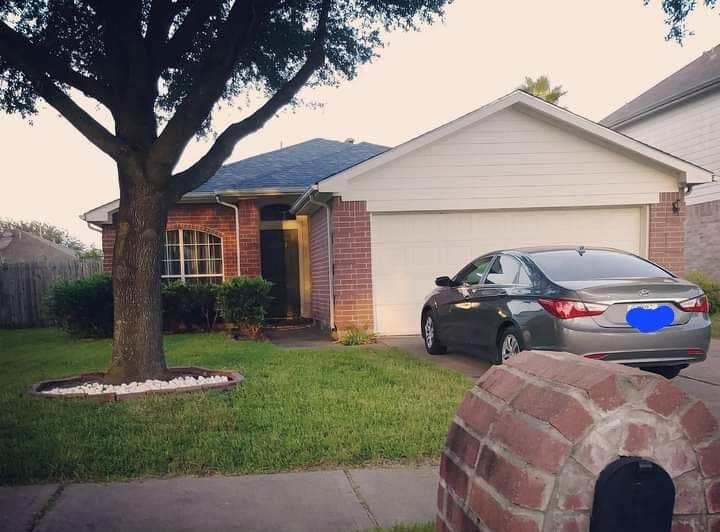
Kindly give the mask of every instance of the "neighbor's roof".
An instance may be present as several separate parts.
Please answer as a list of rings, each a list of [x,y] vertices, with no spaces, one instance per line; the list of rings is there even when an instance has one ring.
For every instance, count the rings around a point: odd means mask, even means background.
[[[719,45],[703,53],[700,57],[674,73],[615,111],[601,121],[603,125],[614,128],[623,125],[686,99],[699,93],[717,88],[720,81],[720,45]]]
[[[209,180],[192,191],[186,196],[191,197],[234,194],[288,193],[303,191],[310,185],[384,152],[390,148],[365,142],[355,143],[351,141],[343,142],[319,138],[315,138],[307,141],[224,165]],[[112,214],[117,210],[119,202],[115,200],[85,213],[80,217],[91,223],[110,223]]]

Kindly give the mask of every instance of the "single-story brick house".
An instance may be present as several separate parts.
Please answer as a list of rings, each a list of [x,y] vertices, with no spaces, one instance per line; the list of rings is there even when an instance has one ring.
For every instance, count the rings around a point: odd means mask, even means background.
[[[351,324],[366,325],[383,334],[417,334],[420,307],[436,276],[454,273],[471,260],[488,250],[518,246],[563,244],[616,247],[644,255],[677,272],[683,272],[684,189],[690,184],[710,182],[711,172],[517,90],[507,96],[392,149],[365,143],[343,143],[317,139],[226,165],[205,184],[183,198],[169,214],[165,251],[167,278],[217,279],[238,274],[260,274],[277,282],[275,316],[305,316],[328,328],[342,330]],[[85,213],[84,219],[102,229],[106,268],[111,268],[114,236],[113,216],[117,201]]]
[[[695,163],[716,173],[720,173],[720,44],[656,84],[603,119],[602,124]],[[699,270],[720,278],[720,183],[714,182],[693,187],[687,195],[687,219],[685,227],[685,238],[686,244],[685,271]]]

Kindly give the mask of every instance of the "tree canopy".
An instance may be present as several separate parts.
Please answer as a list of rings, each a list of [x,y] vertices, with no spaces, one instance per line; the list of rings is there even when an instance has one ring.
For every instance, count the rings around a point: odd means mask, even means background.
[[[687,27],[686,21],[688,16],[697,6],[697,0],[660,0],[662,8],[666,15],[666,24],[671,27],[666,37],[669,40],[675,40],[681,44],[686,36],[692,35],[692,31]],[[702,4],[710,8],[714,8],[717,0],[701,0]],[[650,4],[653,0],[643,0],[646,5]]]
[[[544,100],[550,103],[557,104],[560,98],[568,92],[564,91],[562,85],[552,87],[547,76],[542,75],[535,79],[529,77],[525,77],[524,84],[517,88]]]
[[[67,230],[51,224],[34,220],[30,221],[16,220],[8,218],[0,218],[0,233],[11,231],[22,231],[30,233],[73,250],[81,257],[96,257],[100,256],[100,251],[93,245],[87,245],[79,239],[71,235]]]

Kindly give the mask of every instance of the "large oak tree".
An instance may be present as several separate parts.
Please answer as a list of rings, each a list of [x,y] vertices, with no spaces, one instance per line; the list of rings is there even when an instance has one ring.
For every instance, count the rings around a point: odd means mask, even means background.
[[[0,108],[6,112],[32,116],[40,98],[54,108],[95,146],[116,161],[120,198],[113,266],[115,317],[112,359],[105,380],[116,382],[162,377],[167,372],[162,340],[160,283],[161,249],[168,209],[184,195],[210,178],[227,158],[238,141],[257,130],[282,107],[295,101],[296,94],[304,85],[334,84],[354,76],[358,66],[371,60],[382,43],[383,32],[398,29],[413,29],[442,15],[447,0],[0,0]],[[174,172],[183,151],[196,134],[210,130],[213,108],[223,99],[230,106],[238,97],[259,92],[266,95],[265,102],[244,118],[219,132],[209,151],[185,170]],[[110,131],[79,103],[79,93],[110,111],[115,126]]]

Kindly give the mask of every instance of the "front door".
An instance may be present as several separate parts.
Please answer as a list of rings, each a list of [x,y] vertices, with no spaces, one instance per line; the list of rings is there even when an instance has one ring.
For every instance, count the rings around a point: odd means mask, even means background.
[[[273,283],[271,294],[273,298],[269,311],[269,318],[281,319],[296,318],[300,316],[299,266],[298,243],[298,228],[283,228],[281,229],[267,229],[261,230],[261,258],[262,276]]]

